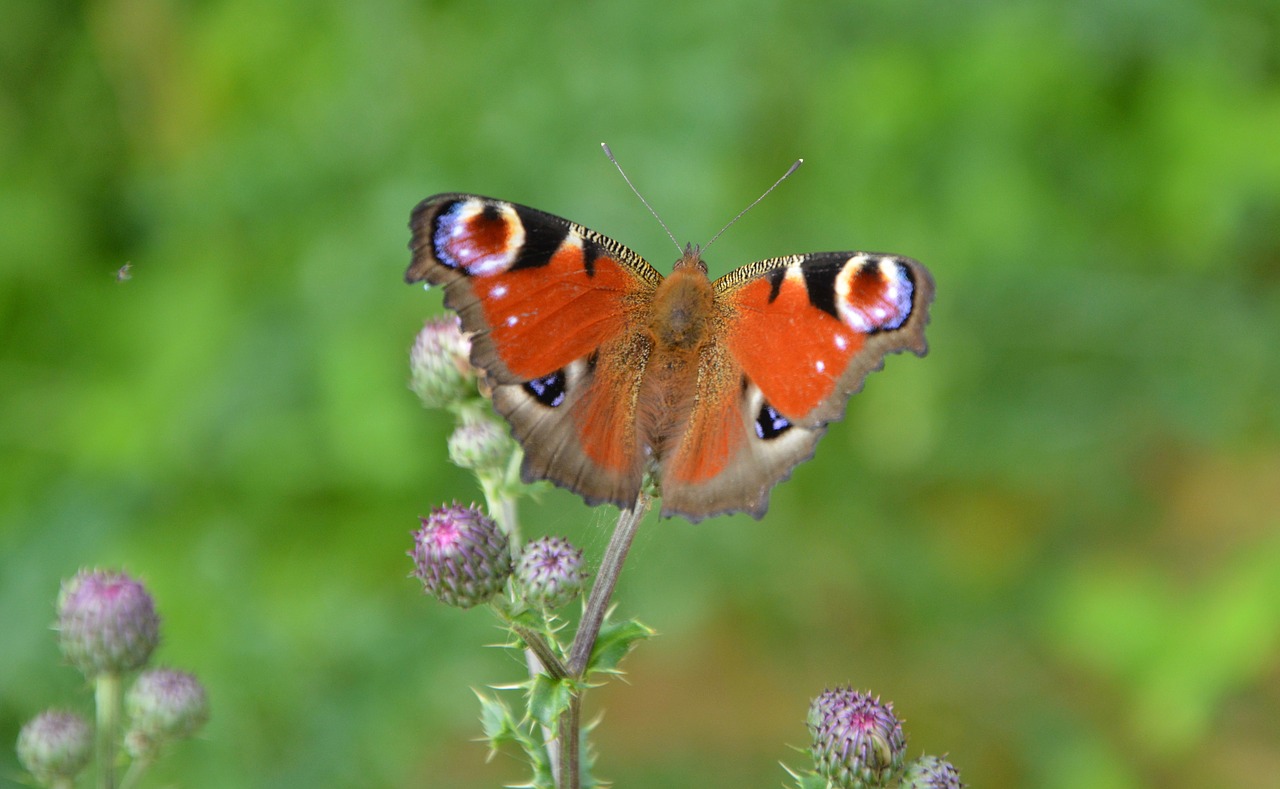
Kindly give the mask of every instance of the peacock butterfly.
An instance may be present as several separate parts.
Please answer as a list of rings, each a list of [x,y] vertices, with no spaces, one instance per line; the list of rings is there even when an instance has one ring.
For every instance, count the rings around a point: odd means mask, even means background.
[[[698,247],[688,244],[666,279],[632,250],[583,226],[526,206],[476,195],[455,193],[430,196],[411,212],[412,258],[405,281],[444,285],[445,305],[459,313],[463,331],[471,334],[473,364],[485,374],[496,410],[506,418],[525,452],[521,476],[527,481],[545,479],[579,494],[588,502],[633,507],[648,473],[661,491],[664,515],[680,514],[691,521],[738,510],[762,517],[771,488],[812,455],[827,423],[842,417],[847,400],[888,353],[910,350],[921,356],[927,352],[924,330],[935,288],[929,272],[918,261],[895,255],[861,252],[823,252],[770,259],[746,265],[712,282]]]

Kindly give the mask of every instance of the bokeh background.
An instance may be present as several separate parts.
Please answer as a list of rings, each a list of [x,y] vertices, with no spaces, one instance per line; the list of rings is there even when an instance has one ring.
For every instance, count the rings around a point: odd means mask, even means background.
[[[50,626],[58,583],[84,565],[124,567],[147,582],[165,620],[160,662],[197,671],[212,694],[212,723],[158,768],[150,786],[493,787],[525,775],[512,755],[485,763],[472,687],[520,679],[523,666],[499,649],[493,618],[436,604],[407,579],[410,529],[435,503],[480,496],[471,479],[446,463],[447,416],[423,410],[407,388],[407,350],[423,319],[440,311],[440,294],[403,285],[409,209],[435,191],[474,191],[529,203],[617,237],[666,271],[676,252],[598,149],[606,140],[681,240],[704,241],[801,155],[807,165],[716,243],[712,274],[770,255],[849,248],[899,252],[925,261],[938,281],[928,358],[892,357],[793,479],[777,488],[768,517],[646,523],[619,586],[618,606],[661,632],[627,660],[628,677],[588,697],[598,715],[599,773],[625,787],[775,787],[787,780],[778,761],[804,767],[806,704],[826,686],[848,682],[894,700],[915,752],[948,753],[973,787],[1276,787],[1280,767],[1280,11],[1272,0],[1041,3],[821,2],[480,3],[107,0],[92,3],[8,1],[0,31],[0,783],[21,779],[11,747],[23,722],[50,704],[89,709],[84,680],[60,663]],[[529,534],[567,534],[598,558],[614,516],[551,490],[522,512]]]

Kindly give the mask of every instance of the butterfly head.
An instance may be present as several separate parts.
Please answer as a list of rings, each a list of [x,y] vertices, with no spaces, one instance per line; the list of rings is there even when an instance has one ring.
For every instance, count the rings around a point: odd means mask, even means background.
[[[701,247],[688,242],[683,253],[673,266],[673,272],[690,269],[696,270],[705,276],[708,272],[708,268],[701,255]]]

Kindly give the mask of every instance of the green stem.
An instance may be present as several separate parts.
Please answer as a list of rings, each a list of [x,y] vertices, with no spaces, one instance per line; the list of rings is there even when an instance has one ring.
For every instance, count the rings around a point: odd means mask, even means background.
[[[130,763],[126,772],[120,783],[120,789],[131,789],[139,781],[141,777],[153,762],[153,758],[146,756],[140,756],[134,758]]]
[[[591,591],[583,617],[575,636],[569,657],[569,669],[572,676],[581,677],[584,673],[623,565],[638,527],[653,501],[643,490],[632,509],[621,512],[618,523],[612,536]]]
[[[570,651],[568,668],[571,676],[580,680],[585,678],[588,663],[628,552],[640,523],[651,505],[651,498],[642,490],[633,507],[620,513],[617,525],[608,545]],[[583,681],[581,690],[572,696],[567,710],[562,714],[559,722],[560,738],[557,783],[563,789],[580,789],[581,744],[580,739],[582,698],[586,685]]]
[[[510,545],[510,552],[513,560],[519,557],[523,546],[517,514],[515,498],[503,492],[509,489],[498,480],[493,479],[489,474],[477,474],[480,483],[489,515],[493,518],[499,529],[507,538]]]
[[[559,681],[568,677],[567,669],[542,635],[525,627],[508,620],[508,624],[527,646],[527,651],[533,654],[540,666],[531,666],[531,676],[538,670],[544,672],[554,680]]]
[[[99,789],[115,789],[116,750],[121,713],[122,695],[122,681],[120,675],[112,673],[102,673],[97,676],[95,682],[95,699],[98,743]]]
[[[499,480],[488,474],[478,474],[488,511],[508,539],[511,558],[517,562],[523,549],[523,540],[518,520],[517,497],[510,494],[516,487],[523,454],[517,446],[509,461],[505,472]],[[568,677],[567,668],[542,634],[517,624],[503,605],[496,605],[495,610],[511,629],[526,645],[525,656],[530,678],[542,672],[558,681]],[[542,725],[543,740],[556,784],[560,783],[559,764],[560,744],[553,729]]]
[[[555,778],[559,789],[580,789],[581,778],[580,773],[580,734],[581,694],[575,694],[570,698],[569,707],[561,715],[559,721],[560,739]]]

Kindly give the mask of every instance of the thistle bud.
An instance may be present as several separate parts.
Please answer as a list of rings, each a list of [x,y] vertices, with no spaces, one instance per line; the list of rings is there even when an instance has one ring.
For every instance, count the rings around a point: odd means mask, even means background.
[[[414,547],[409,553],[415,564],[413,575],[423,583],[425,590],[447,604],[467,608],[486,601],[502,590],[512,566],[507,538],[488,517],[475,507],[463,507],[455,503],[451,506],[436,508],[429,517],[421,519],[422,527],[413,533]]]
[[[900,784],[901,789],[962,789],[966,785],[961,782],[959,773],[951,763],[939,757],[925,755],[908,764]]]
[[[93,732],[87,721],[76,713],[54,710],[41,713],[22,727],[18,738],[16,751],[20,762],[42,785],[69,784],[89,762],[93,751]]]
[[[487,419],[469,419],[459,426],[449,438],[448,447],[450,460],[461,468],[473,470],[479,473],[494,473],[505,469],[515,446],[504,428]]]
[[[470,344],[461,332],[457,318],[442,318],[427,321],[417,336],[410,353],[411,389],[418,395],[425,406],[431,408],[446,407],[474,394],[475,371],[469,362]]]
[[[64,582],[59,595],[57,628],[64,656],[90,679],[104,673],[117,674],[139,668],[146,663],[159,641],[159,620],[153,600],[142,584],[123,573],[97,570],[82,570],[74,578]]]
[[[153,669],[140,674],[124,700],[130,721],[130,728],[125,738],[125,745],[131,756],[139,758],[153,755],[166,741],[190,737],[207,722],[209,715],[207,696],[204,688],[193,674],[169,669]]]
[[[906,743],[901,724],[893,714],[891,703],[881,704],[879,700],[847,686],[825,691],[811,703],[807,723],[812,736],[811,752],[818,772],[840,789],[864,789],[882,786],[901,769],[904,762]]]
[[[557,608],[571,601],[581,593],[587,574],[582,568],[582,552],[562,537],[542,537],[529,542],[520,557],[515,570],[515,575],[520,593],[527,603],[540,608]]]

